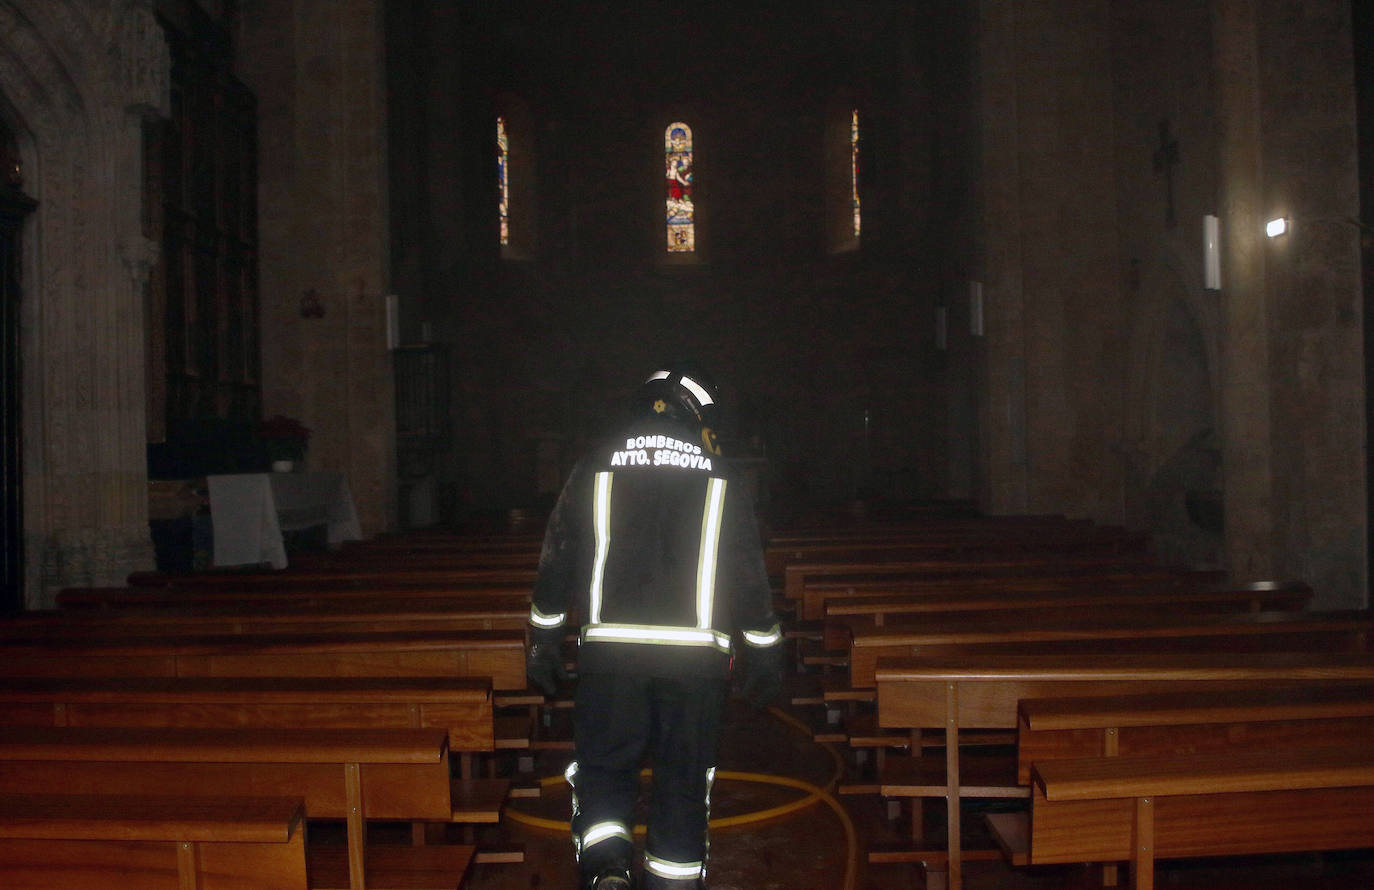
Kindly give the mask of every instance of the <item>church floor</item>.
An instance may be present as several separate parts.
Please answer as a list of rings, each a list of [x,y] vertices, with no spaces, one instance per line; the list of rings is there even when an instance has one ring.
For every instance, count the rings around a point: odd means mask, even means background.
[[[759,822],[754,814],[800,800],[807,791],[760,782],[757,774],[787,777],[821,787],[837,774],[838,759],[800,730],[801,708],[764,713],[732,700],[713,801],[712,822],[738,823],[712,829],[708,882],[711,890],[845,890],[846,867],[853,859],[853,890],[919,890],[926,885],[919,867],[911,865],[867,865],[864,850],[869,843],[901,842],[905,824],[888,820],[883,802],[873,795],[837,797],[853,825],[859,846],[851,857],[843,823],[828,804],[821,802]],[[1157,864],[1156,885],[1162,888],[1205,888],[1209,890],[1276,890],[1280,887],[1320,888],[1327,890],[1374,887],[1374,851]],[[547,784],[540,799],[513,799],[500,830],[505,841],[525,847],[525,863],[474,865],[465,890],[572,890],[575,886],[572,849],[566,831],[529,823],[540,819],[560,823],[569,816],[567,788],[559,781]],[[1100,885],[1100,870],[1079,866],[1016,869],[998,862],[966,862],[964,886],[969,890],[1074,890]],[[569,753],[545,750],[536,758],[534,777],[560,776]],[[966,844],[977,839],[981,819],[972,814],[965,826]],[[729,772],[748,774],[730,779]],[[848,752],[836,745],[840,758]]]

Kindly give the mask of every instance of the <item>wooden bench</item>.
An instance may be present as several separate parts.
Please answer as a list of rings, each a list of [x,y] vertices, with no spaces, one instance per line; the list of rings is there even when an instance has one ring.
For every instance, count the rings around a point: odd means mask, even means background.
[[[804,592],[809,580],[847,578],[860,579],[974,576],[990,572],[1007,573],[1019,572],[1030,574],[1064,573],[1071,567],[1101,572],[1129,571],[1155,565],[1149,560],[1113,554],[1091,554],[1073,555],[1032,553],[1009,556],[987,553],[953,559],[906,560],[885,562],[857,561],[788,564],[784,570],[783,592],[787,599],[801,604],[800,618],[816,621],[824,616],[823,603],[804,602]]]
[[[202,887],[235,890],[304,890],[308,887],[304,835],[304,808],[299,797],[254,797],[214,800],[167,796],[0,794],[0,870],[6,890],[130,890],[183,890]]]
[[[285,593],[273,599],[254,599],[249,603],[221,601],[125,605],[118,608],[35,610],[0,619],[0,637],[15,638],[28,635],[115,632],[133,636],[167,633],[236,634],[364,632],[430,630],[523,630],[529,619],[529,597],[525,595],[465,598],[457,595],[420,598],[298,597]]]
[[[131,586],[202,588],[229,587],[238,589],[257,586],[274,587],[286,577],[304,579],[317,583],[346,584],[357,587],[367,587],[379,584],[444,585],[482,584],[532,584],[537,574],[535,567],[461,567],[410,568],[394,565],[377,564],[370,566],[294,571],[289,569],[257,572],[229,570],[174,574],[134,572],[126,579]]]
[[[1199,590],[1176,587],[1089,588],[1080,590],[1022,591],[997,591],[971,590],[866,599],[838,599],[825,602],[827,618],[827,641],[848,645],[848,636],[864,627],[882,627],[894,620],[912,620],[935,613],[1062,609],[1074,609],[1088,606],[1151,611],[1166,609],[1172,612],[1263,611],[1294,611],[1308,607],[1313,597],[1312,587],[1300,582],[1258,582]]]
[[[447,732],[450,750],[460,757],[462,777],[472,778],[471,754],[495,750],[490,682],[482,678],[444,677],[262,677],[240,678],[194,677],[86,677],[30,678],[0,677],[0,725],[96,727],[277,728],[342,729],[364,727],[379,729],[438,728]]]
[[[526,570],[537,567],[539,549],[503,549],[499,550],[477,549],[460,550],[452,548],[434,547],[415,549],[353,547],[342,551],[301,551],[292,555],[291,571],[305,573],[334,570],[368,570],[375,569],[410,571],[419,568],[428,570],[449,568],[467,570],[516,568]]]
[[[468,631],[151,636],[139,639],[97,636],[49,637],[38,639],[0,639],[0,657],[9,676],[219,676],[223,677],[318,676],[472,676],[489,678],[494,689],[525,689],[524,632],[507,630]]]
[[[528,602],[531,592],[530,583],[441,584],[398,581],[380,577],[367,583],[316,580],[283,576],[278,584],[177,586],[172,585],[137,587],[76,587],[60,590],[55,599],[61,610],[104,609],[131,607],[203,606],[212,604],[245,607],[257,604],[350,602],[366,604],[386,599],[406,600],[433,599],[452,601],[477,602],[484,599],[503,601],[522,599]]]
[[[1018,540],[1040,540],[1047,536],[1068,536],[1111,532],[1115,530],[1094,526],[1089,520],[1070,520],[1061,516],[1002,517],[952,520],[926,520],[898,523],[870,523],[859,526],[775,531],[769,535],[765,548],[765,564],[770,576],[779,577],[788,562],[814,562],[845,557],[857,551],[887,550],[926,544],[964,545],[994,543]]]
[[[1374,746],[1367,744],[1329,748],[1287,748],[1184,755],[1092,758],[1039,763],[1032,772],[1032,800],[1029,836],[1020,840],[993,819],[994,829],[1017,860],[1031,863],[1131,861],[1134,890],[1154,890],[1154,861],[1161,859],[1366,848],[1374,846]]]
[[[1078,608],[1035,612],[991,611],[950,620],[941,613],[928,622],[854,632],[848,659],[850,683],[853,688],[872,688],[878,659],[899,656],[953,654],[975,645],[982,654],[1014,654],[1030,644],[1054,643],[1060,651],[1107,652],[1134,649],[1146,651],[1203,649],[1221,647],[1235,652],[1254,647],[1272,651],[1278,645],[1295,651],[1314,646],[1356,652],[1367,648],[1370,633],[1374,631],[1374,611],[1364,610],[1191,613],[1174,613],[1160,606],[1146,612],[1111,608],[1083,608],[1081,603]]]
[[[1209,590],[1228,583],[1224,572],[1184,570],[1172,567],[1148,565],[1123,569],[1099,567],[988,572],[974,575],[963,574],[938,577],[912,577],[822,580],[807,580],[803,592],[803,605],[813,612],[837,601],[859,604],[868,599],[880,600],[940,595],[1022,592],[1117,591],[1177,589]]]
[[[1374,741],[1374,684],[1344,684],[1319,687],[1265,687],[1223,691],[1198,691],[1021,700],[1018,708],[1017,753],[1019,782],[1029,785],[1031,765],[1036,763],[1096,756],[1125,756],[1200,753],[1246,748],[1286,746],[1329,746]]]
[[[932,623],[899,628],[892,626],[855,634],[848,658],[849,684],[832,683],[822,687],[822,697],[833,723],[836,708],[849,711],[843,732],[817,737],[817,741],[848,741],[851,747],[871,751],[881,772],[887,748],[914,749],[913,740],[904,734],[883,732],[857,708],[874,697],[874,673],[878,659],[911,655],[959,654],[972,647],[979,655],[1016,654],[1033,647],[1037,653],[1059,652],[1092,654],[1131,651],[1298,651],[1308,648],[1353,651],[1366,650],[1370,631],[1374,629],[1374,611],[1348,610],[1319,613],[1308,612],[1183,614],[1081,608],[1066,612],[998,612],[970,613],[970,618],[944,622],[939,614]]]
[[[1316,652],[1172,653],[1148,652],[1092,655],[1027,655],[915,657],[881,659],[875,672],[880,727],[918,732],[923,729],[944,729],[946,740],[942,782],[927,771],[910,783],[880,782],[883,795],[946,798],[948,841],[945,851],[917,851],[904,861],[947,862],[950,887],[961,887],[963,851],[960,834],[960,796],[1024,797],[1028,791],[1015,783],[1014,770],[999,772],[991,784],[966,785],[961,771],[959,735],[965,729],[1011,729],[1017,726],[1017,705],[1022,698],[1105,695],[1122,693],[1253,687],[1256,683],[1321,684],[1336,681],[1374,681],[1374,656],[1366,652]]]
[[[194,729],[102,727],[60,728],[0,727],[0,794],[37,794],[60,788],[67,794],[148,795],[175,789],[195,798],[225,799],[268,792],[303,799],[307,819],[343,820],[347,826],[345,887],[354,890],[370,887],[392,890],[441,890],[458,886],[475,851],[467,844],[416,848],[366,844],[366,820],[452,821],[447,733],[441,729],[392,730]],[[339,850],[317,849],[306,841],[311,865],[338,858]],[[326,887],[316,874],[311,887]]]

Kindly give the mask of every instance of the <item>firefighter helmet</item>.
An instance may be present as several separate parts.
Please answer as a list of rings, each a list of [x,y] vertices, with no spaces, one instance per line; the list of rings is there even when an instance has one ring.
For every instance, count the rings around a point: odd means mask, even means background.
[[[717,391],[709,376],[699,369],[680,364],[670,364],[650,376],[638,389],[634,400],[637,411],[663,416],[699,427],[709,428],[714,426],[717,412]]]

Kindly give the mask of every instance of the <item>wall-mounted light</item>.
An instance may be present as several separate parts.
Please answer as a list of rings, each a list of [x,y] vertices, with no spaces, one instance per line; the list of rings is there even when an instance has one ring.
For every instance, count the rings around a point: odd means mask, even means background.
[[[935,309],[935,345],[937,350],[943,351],[947,349],[947,330],[948,314],[947,307],[938,305]]]
[[[1288,220],[1284,216],[1269,220],[1266,224],[1265,231],[1267,236],[1271,238],[1277,237],[1284,234],[1288,228]]]
[[[1204,215],[1203,223],[1204,257],[1204,268],[1205,288],[1218,291],[1221,287],[1221,280],[1219,246],[1219,220],[1216,215]]]
[[[983,287],[981,281],[969,281],[970,335],[977,337],[983,336],[984,332],[983,297]]]

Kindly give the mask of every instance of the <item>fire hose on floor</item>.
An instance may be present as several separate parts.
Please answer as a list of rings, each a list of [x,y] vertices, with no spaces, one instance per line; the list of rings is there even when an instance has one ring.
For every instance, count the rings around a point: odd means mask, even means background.
[[[843,772],[843,761],[832,745],[821,744],[835,762],[836,772],[823,788],[798,779],[763,773],[723,770],[717,770],[715,779],[773,785],[801,790],[805,795],[793,801],[770,808],[733,816],[711,819],[709,825],[712,830],[732,828],[779,818],[802,810],[819,801],[825,803],[838,817],[846,836],[846,860],[843,890],[854,890],[857,870],[858,845],[854,826],[845,809],[831,793]],[[568,821],[535,816],[508,806],[504,816],[522,825],[558,831],[569,831]],[[769,707],[769,712],[778,719],[804,733],[810,734],[805,725],[780,709]],[[545,777],[539,781],[542,787],[565,783],[562,774]],[[636,835],[644,834],[645,826],[638,824],[635,828]],[[649,775],[652,771],[646,770],[641,774]]]

